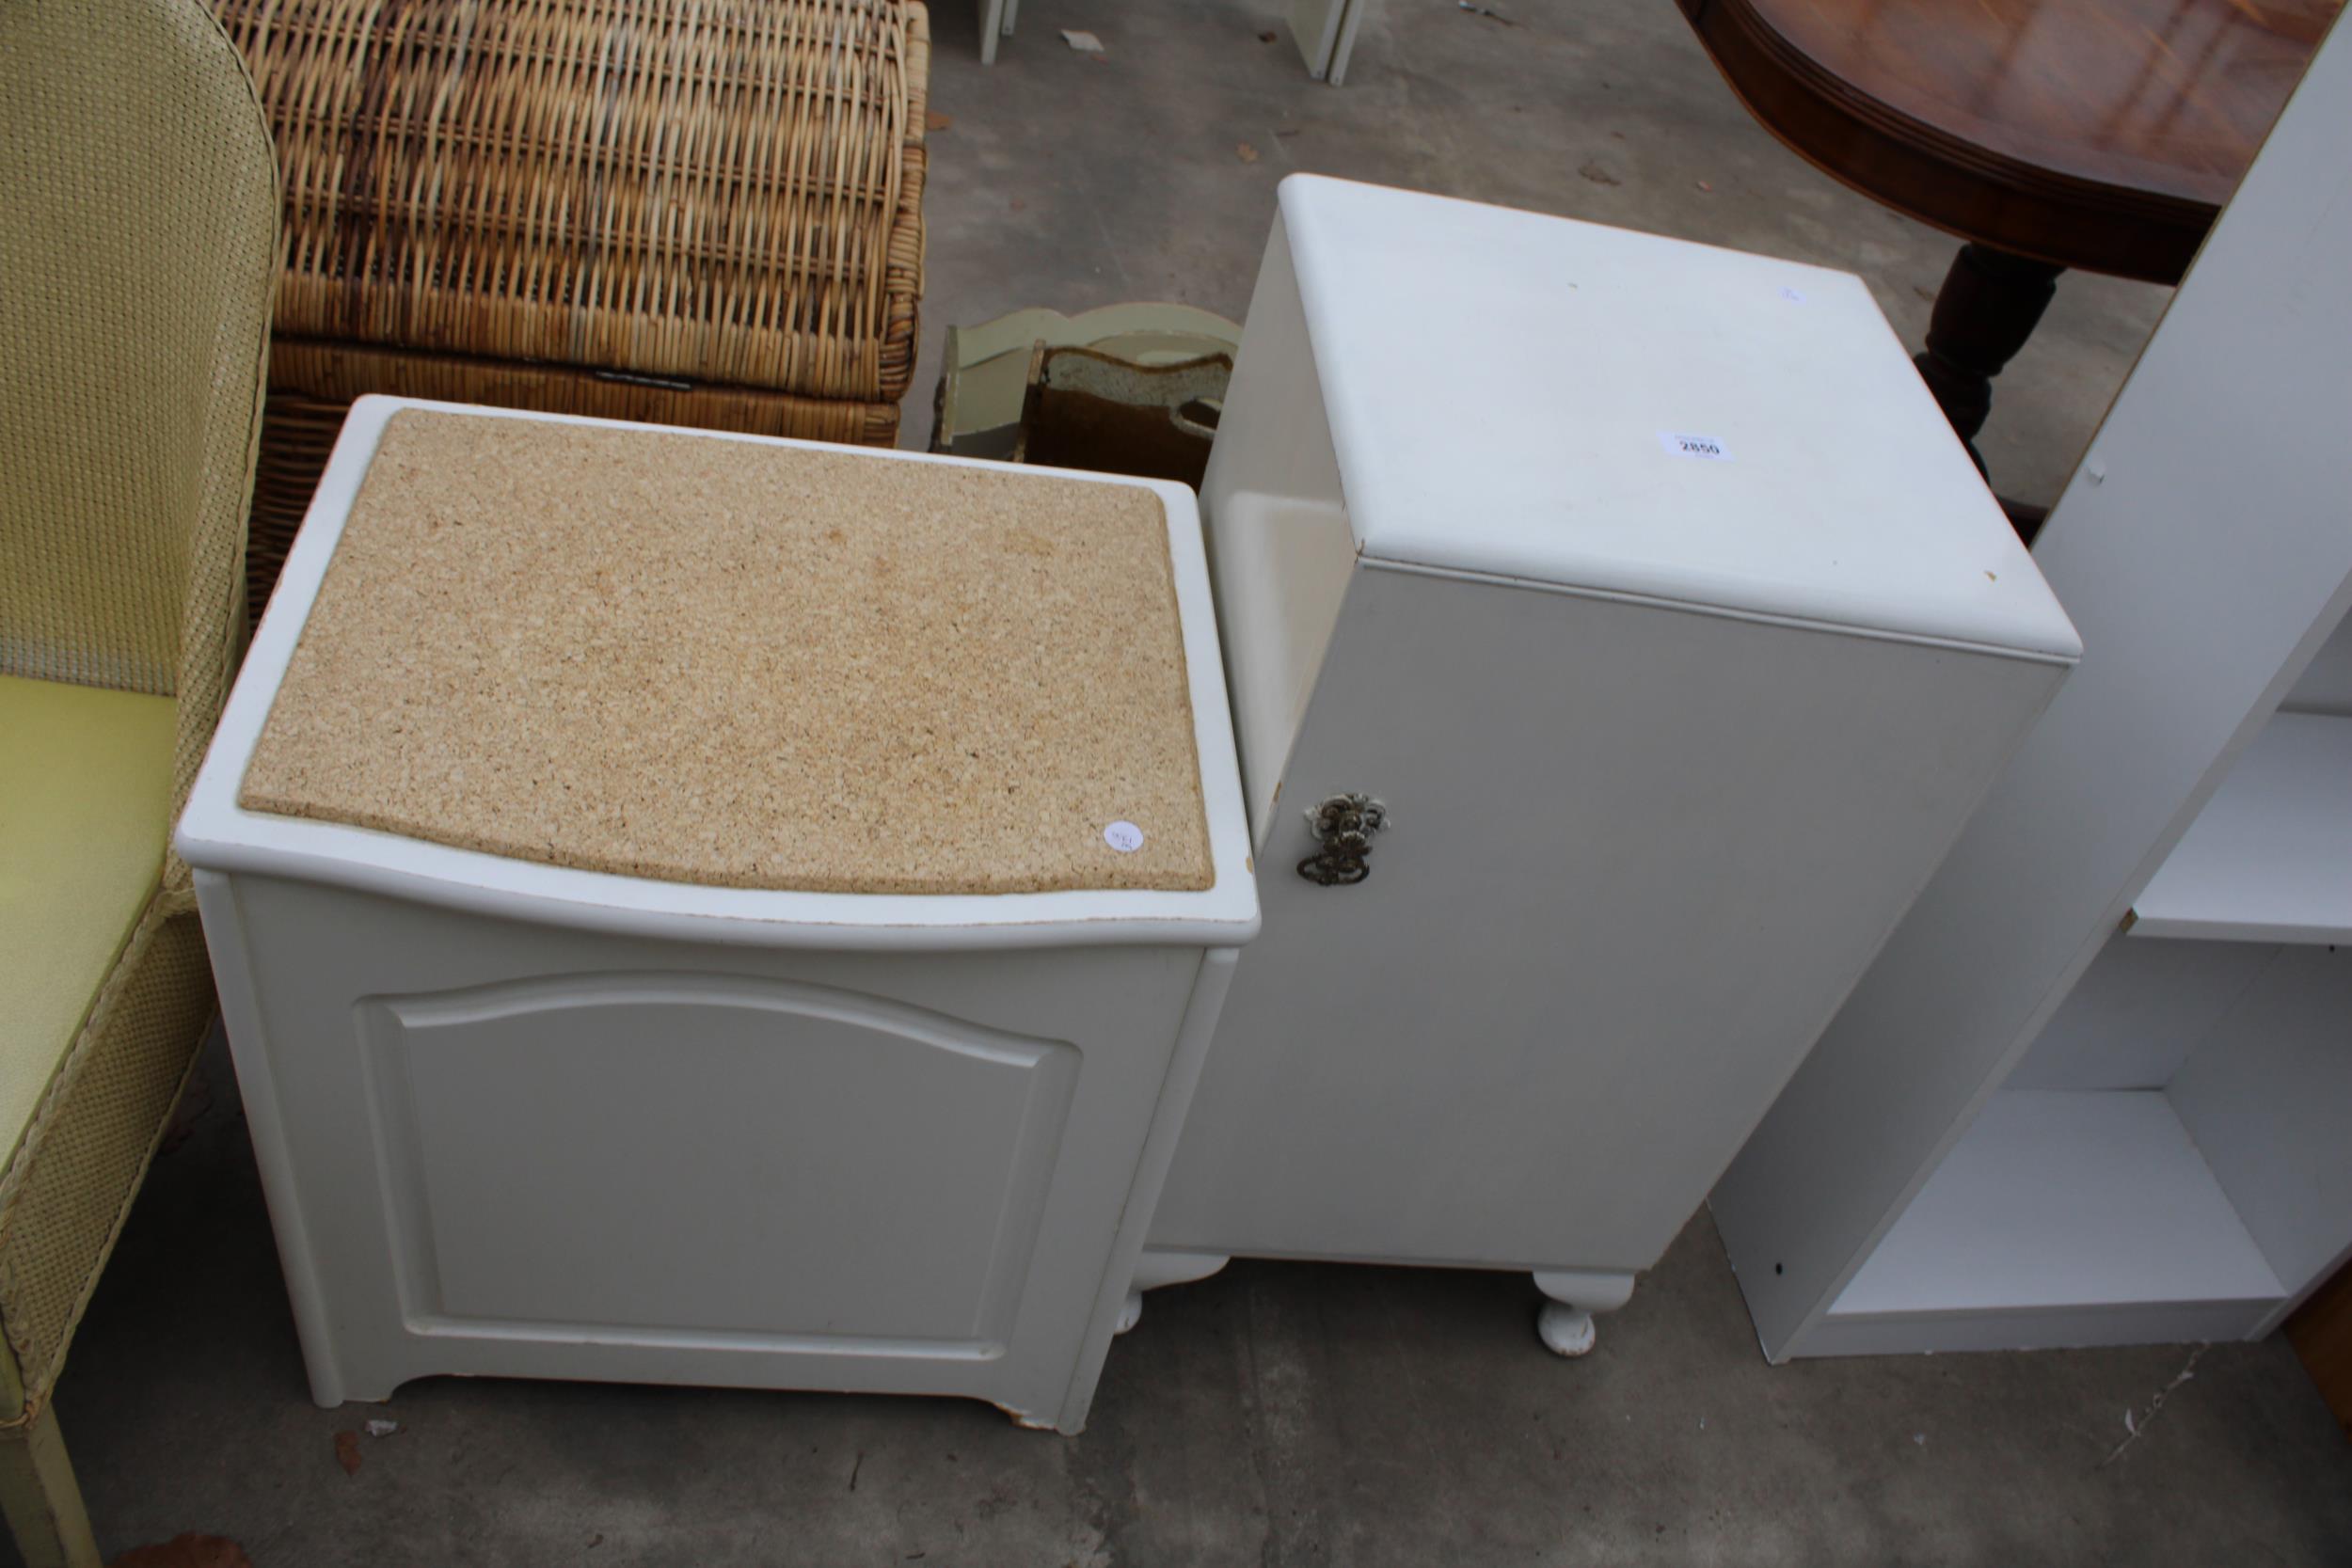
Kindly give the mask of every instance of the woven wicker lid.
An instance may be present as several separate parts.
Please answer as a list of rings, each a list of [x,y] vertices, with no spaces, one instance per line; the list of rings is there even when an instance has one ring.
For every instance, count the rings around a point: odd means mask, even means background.
[[[260,736],[239,797],[246,809],[350,824],[521,860],[669,881],[838,893],[998,894],[1089,889],[1204,890],[1215,880],[1165,510],[1148,487],[993,467],[646,429],[405,409],[387,425]]]
[[[285,205],[284,265],[275,312],[279,338],[446,351],[485,359],[617,369],[706,385],[896,404],[913,374],[922,268],[929,15],[916,0],[458,0],[451,5],[386,7],[372,0],[217,0],[222,22],[246,56],[276,138]]]

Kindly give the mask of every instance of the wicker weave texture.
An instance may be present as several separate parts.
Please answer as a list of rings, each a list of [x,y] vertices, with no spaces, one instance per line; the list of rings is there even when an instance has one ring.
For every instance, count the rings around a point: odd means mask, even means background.
[[[211,734],[230,664],[276,246],[274,170],[269,144],[244,74],[201,8],[104,0],[0,5],[0,673],[181,696],[181,742],[176,760],[181,800]]]
[[[219,0],[220,15],[249,61],[278,141],[285,188],[284,269],[276,322],[281,335],[618,370],[827,398],[896,403],[912,376],[921,264],[928,13],[910,0]]]
[[[0,1294],[8,1339],[29,1396],[39,1399],[56,1378],[72,1334],[109,1254],[197,1053],[215,1003],[204,941],[195,910],[167,914],[171,900],[161,895],[145,917],[60,1069],[0,1183]]]
[[[241,62],[211,15],[193,0],[0,0],[0,670],[34,677],[172,694],[176,702],[175,813],[210,740],[241,633],[242,553],[278,260],[276,169],[266,126]],[[0,1318],[30,1405],[42,1401],[137,1186],[214,1005],[210,974],[183,864],[168,858],[155,896],[72,1041],[9,1041],[10,1049],[55,1050],[59,1066],[0,1178]]]

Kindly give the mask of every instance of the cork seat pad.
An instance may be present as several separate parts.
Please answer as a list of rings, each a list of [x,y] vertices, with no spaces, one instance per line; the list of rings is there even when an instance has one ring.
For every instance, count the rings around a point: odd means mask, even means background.
[[[240,791],[246,809],[359,826],[521,860],[669,881],[812,892],[946,895],[1106,889],[1203,890],[1214,881],[1165,509],[1152,490],[1133,485],[647,430],[405,409],[389,420],[330,562]]]

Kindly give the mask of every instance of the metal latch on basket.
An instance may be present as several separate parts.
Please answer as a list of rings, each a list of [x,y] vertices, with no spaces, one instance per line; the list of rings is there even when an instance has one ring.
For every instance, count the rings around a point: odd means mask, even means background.
[[[1362,793],[1332,795],[1306,813],[1311,834],[1319,846],[1317,852],[1301,861],[1296,868],[1301,876],[1323,886],[1350,885],[1368,878],[1372,838],[1386,828],[1388,816],[1385,804]]]

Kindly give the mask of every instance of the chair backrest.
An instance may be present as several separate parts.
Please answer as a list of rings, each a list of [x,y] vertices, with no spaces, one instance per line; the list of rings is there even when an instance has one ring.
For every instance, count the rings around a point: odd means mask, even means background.
[[[0,0],[0,673],[173,695],[181,702],[180,799],[208,739],[235,653],[244,519],[250,488],[278,249],[277,176],[266,125],[239,55],[199,0]]]

